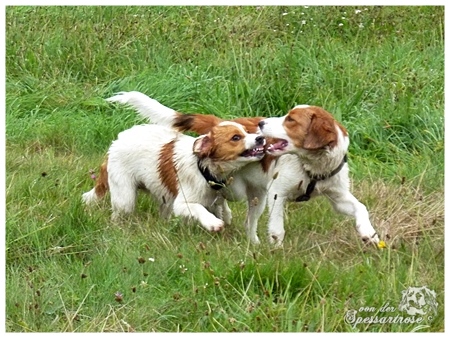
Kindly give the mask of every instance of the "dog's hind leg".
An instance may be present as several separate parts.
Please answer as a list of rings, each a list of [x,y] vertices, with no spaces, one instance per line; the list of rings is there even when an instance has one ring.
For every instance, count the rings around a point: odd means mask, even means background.
[[[126,180],[122,176],[120,184],[110,177],[110,188],[111,204],[113,213],[112,216],[112,220],[115,221],[119,219],[120,215],[125,214],[130,214],[134,210],[137,194],[137,189],[135,184],[130,180]]]

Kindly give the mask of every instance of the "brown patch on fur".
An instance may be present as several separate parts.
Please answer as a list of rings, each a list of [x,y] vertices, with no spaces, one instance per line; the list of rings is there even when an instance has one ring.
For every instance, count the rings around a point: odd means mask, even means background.
[[[193,114],[183,114],[177,112],[177,116],[173,124],[173,126],[177,131],[182,132],[188,132],[186,131],[194,132],[200,135],[204,135],[211,131],[212,128],[220,123],[224,120],[213,115]],[[258,129],[258,123],[265,118],[261,117],[245,117],[243,118],[237,118],[229,121],[232,121],[238,123],[244,126],[248,133],[256,133]]]
[[[266,153],[264,157],[260,160],[261,166],[264,173],[268,173],[270,168],[271,164],[277,157],[270,155]]]
[[[100,198],[104,197],[104,196],[109,189],[108,179],[108,175],[107,166],[108,158],[106,158],[104,162],[102,164],[100,168],[100,173],[95,185],[95,194]]]
[[[237,118],[230,121],[232,121],[240,124],[244,126],[244,127],[248,133],[255,133],[259,130],[258,123],[265,118],[261,117],[244,117],[242,118]]]
[[[177,116],[173,124],[173,126],[177,131],[182,132],[190,131],[202,135],[207,134],[211,129],[213,127],[219,124],[223,120],[213,115],[191,114],[185,114],[177,113]]]
[[[162,147],[159,155],[158,164],[158,168],[159,176],[163,185],[167,188],[170,193],[174,196],[178,195],[177,180],[177,175],[174,162],[174,150],[175,140],[173,140]]]
[[[340,127],[345,136],[348,132],[339,124],[335,120],[332,115],[320,107],[310,106],[312,107],[299,108],[295,108],[290,111],[284,120],[283,124],[289,137],[294,141],[295,146],[310,150],[317,150],[328,146],[332,148],[336,146],[338,137],[335,127]]]

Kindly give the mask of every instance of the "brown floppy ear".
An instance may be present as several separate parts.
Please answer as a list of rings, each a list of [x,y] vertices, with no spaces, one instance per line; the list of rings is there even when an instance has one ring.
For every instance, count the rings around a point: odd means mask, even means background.
[[[212,141],[210,136],[209,134],[207,135],[203,135],[199,137],[194,141],[193,148],[193,152],[197,157],[202,158],[207,157],[210,153],[212,149]]]
[[[334,125],[334,121],[316,115],[312,115],[310,124],[304,141],[303,148],[309,150],[316,150],[321,149],[327,146],[334,147],[337,143],[337,133]]]

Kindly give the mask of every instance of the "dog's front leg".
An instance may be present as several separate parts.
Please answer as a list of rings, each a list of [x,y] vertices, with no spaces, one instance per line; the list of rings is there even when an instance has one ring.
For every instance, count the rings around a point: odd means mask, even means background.
[[[369,214],[365,205],[360,202],[348,191],[343,192],[335,191],[324,193],[328,198],[336,211],[343,214],[353,217],[356,221],[356,228],[362,240],[365,242],[370,241],[368,242],[379,243],[379,238],[369,219]]]
[[[232,214],[231,210],[228,205],[227,200],[222,196],[218,196],[216,200],[212,209],[213,214],[217,217],[223,220],[225,225],[230,225],[232,220]]]
[[[229,207],[226,199],[223,199],[222,208],[222,215],[221,219],[224,221],[225,225],[230,225],[232,221],[232,213],[230,208]]]
[[[198,203],[192,203],[186,202],[184,199],[178,198],[174,200],[173,211],[175,216],[181,216],[189,218],[193,218],[199,221],[202,226],[209,231],[220,231],[224,226],[224,222],[215,216],[211,213],[202,205]]]
[[[245,224],[247,235],[251,242],[259,245],[260,241],[257,235],[257,229],[258,221],[263,212],[266,205],[267,193],[265,190],[261,190],[256,193],[247,193],[248,198],[247,205],[247,216]]]
[[[285,234],[284,225],[284,205],[287,197],[278,195],[277,193],[269,189],[268,198],[267,200],[269,212],[269,222],[268,227],[269,241],[277,246],[281,246],[284,239]]]

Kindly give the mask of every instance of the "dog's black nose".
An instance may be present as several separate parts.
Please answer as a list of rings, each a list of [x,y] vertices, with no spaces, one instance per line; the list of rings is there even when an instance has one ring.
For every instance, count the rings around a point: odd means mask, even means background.
[[[264,119],[263,121],[262,119],[258,124],[259,128],[262,129],[265,123]]]
[[[256,137],[255,141],[257,145],[264,144],[264,136],[260,136]]]

